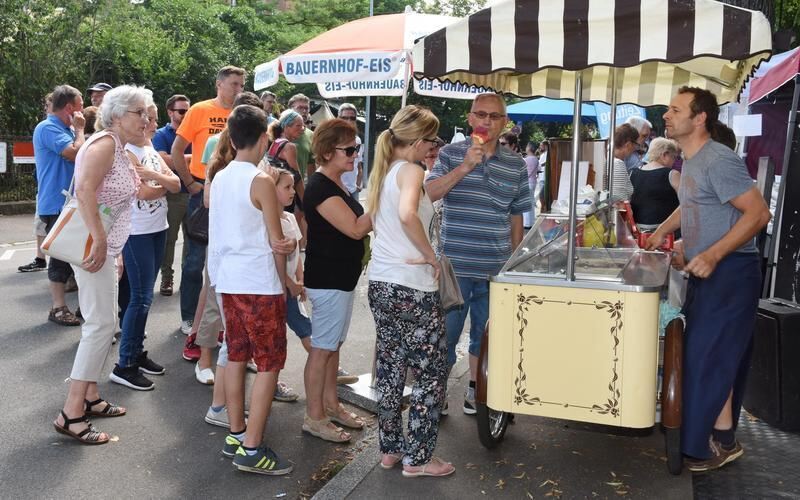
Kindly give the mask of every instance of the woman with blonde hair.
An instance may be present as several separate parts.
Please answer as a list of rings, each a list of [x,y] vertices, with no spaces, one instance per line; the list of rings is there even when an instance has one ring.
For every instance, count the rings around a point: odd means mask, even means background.
[[[648,150],[650,161],[638,169],[633,170],[630,175],[630,179],[633,190],[631,201],[634,219],[641,230],[648,231],[654,230],[675,211],[679,204],[677,193],[680,183],[680,172],[672,168],[679,155],[679,147],[675,141],[665,138],[657,138],[652,141]]]
[[[433,205],[422,187],[425,172],[420,163],[430,151],[438,146],[439,120],[426,108],[412,105],[399,110],[388,128],[378,138],[367,203],[373,222],[375,236],[368,273],[369,283],[368,296],[377,331],[377,371],[376,384],[380,395],[378,416],[381,466],[387,470],[402,461],[404,477],[445,476],[455,472],[453,465],[433,455],[438,435],[438,427],[447,381],[447,345],[438,282],[440,267],[427,235],[433,214]],[[402,394],[409,367],[415,375],[409,410],[407,437],[402,434]]]

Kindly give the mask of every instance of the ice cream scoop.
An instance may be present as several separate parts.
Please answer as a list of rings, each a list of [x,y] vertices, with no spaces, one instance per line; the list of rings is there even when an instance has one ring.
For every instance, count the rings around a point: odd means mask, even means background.
[[[477,127],[475,127],[471,135],[471,137],[476,144],[482,145],[489,141],[489,133],[487,128],[480,126]]]

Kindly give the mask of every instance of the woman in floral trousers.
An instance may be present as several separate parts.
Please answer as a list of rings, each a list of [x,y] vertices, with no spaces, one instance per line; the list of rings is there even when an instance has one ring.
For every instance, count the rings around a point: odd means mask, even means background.
[[[426,107],[406,106],[393,118],[390,128],[379,136],[367,203],[372,217],[375,234],[369,271],[369,301],[375,320],[377,332],[377,386],[379,393],[379,442],[382,455],[381,466],[389,470],[402,461],[404,477],[445,476],[455,472],[453,465],[433,455],[438,435],[438,427],[447,379],[446,342],[443,313],[438,289],[439,265],[426,233],[434,212],[431,202],[422,189],[424,172],[421,162],[429,151],[437,146],[438,119]],[[407,437],[403,435],[402,394],[409,367],[415,380],[412,392]]]

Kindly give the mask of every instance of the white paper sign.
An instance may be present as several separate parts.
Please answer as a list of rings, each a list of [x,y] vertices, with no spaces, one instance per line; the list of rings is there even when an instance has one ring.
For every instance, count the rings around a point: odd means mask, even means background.
[[[570,194],[570,185],[571,161],[563,161],[560,174],[558,194],[557,200],[569,200]],[[589,165],[589,161],[580,161],[579,163],[578,186],[583,186],[587,184]]]
[[[762,135],[762,114],[755,114],[753,115],[737,115],[733,117],[733,128],[735,135],[739,137],[758,136]]]
[[[3,173],[7,172],[7,142],[0,142],[0,173]]]

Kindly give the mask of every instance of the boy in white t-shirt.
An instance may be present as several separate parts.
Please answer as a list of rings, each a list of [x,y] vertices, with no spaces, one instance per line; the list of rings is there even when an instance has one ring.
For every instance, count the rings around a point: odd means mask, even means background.
[[[210,281],[222,298],[228,353],[225,382],[226,396],[231,433],[225,439],[223,454],[233,457],[233,464],[240,470],[271,475],[289,474],[292,470],[292,463],[278,456],[271,448],[262,444],[263,434],[269,414],[279,372],[284,366],[286,355],[286,302],[284,292],[286,280],[286,256],[273,251],[273,246],[284,243],[274,181],[255,166],[263,156],[267,143],[267,120],[263,110],[249,105],[240,105],[235,108],[228,119],[227,126],[231,141],[237,152],[235,159],[213,177],[210,194],[208,264]],[[251,392],[249,421],[244,425],[244,381],[246,365],[252,358],[258,370]]]

